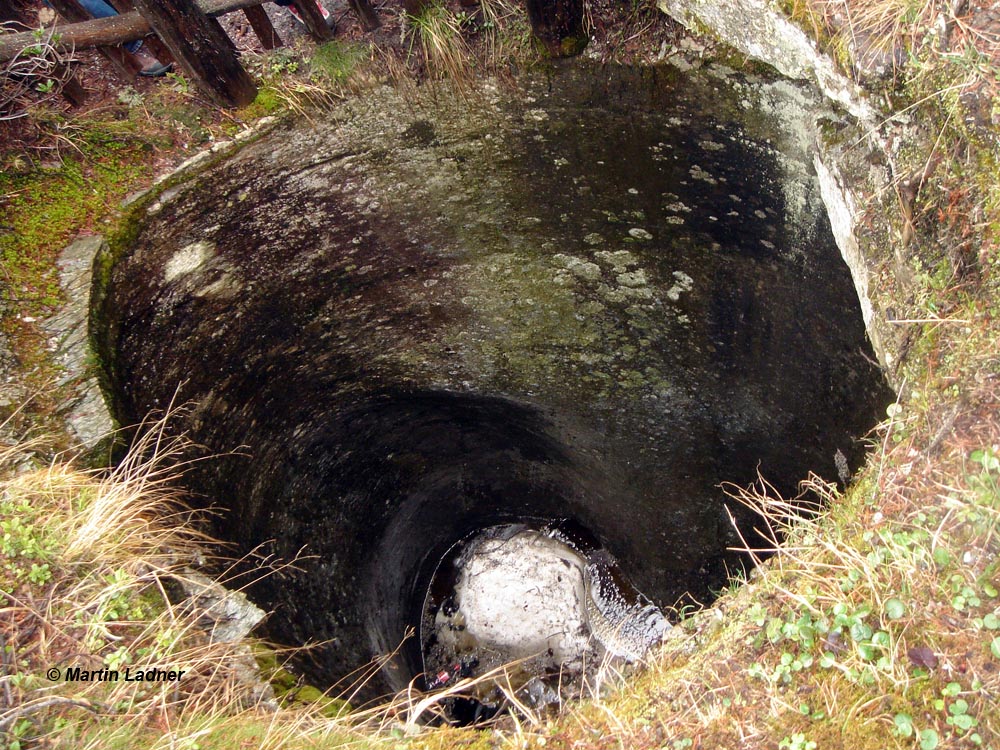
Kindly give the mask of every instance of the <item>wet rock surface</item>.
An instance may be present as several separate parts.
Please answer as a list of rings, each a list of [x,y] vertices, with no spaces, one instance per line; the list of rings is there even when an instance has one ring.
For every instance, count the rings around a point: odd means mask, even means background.
[[[593,531],[632,581],[660,607],[689,596],[705,601],[740,561],[719,482],[750,483],[759,471],[790,495],[809,470],[836,479],[838,449],[855,465],[863,449],[857,438],[871,426],[889,394],[871,360],[854,288],[831,237],[811,163],[816,120],[834,115],[804,89],[784,81],[749,79],[717,66],[690,77],[673,68],[598,67],[578,61],[526,82],[523,91],[485,89],[471,102],[439,90],[409,100],[383,89],[332,113],[325,122],[282,128],[151,203],[130,250],[120,257],[97,298],[96,329],[119,420],[129,424],[174,400],[192,405],[176,426],[220,458],[192,467],[187,480],[198,493],[229,509],[218,530],[246,550],[269,540],[274,552],[289,557],[305,546],[314,559],[253,587],[255,601],[276,613],[267,622],[271,637],[289,642],[328,640],[310,666],[315,681],[333,682],[376,655],[391,652],[420,615],[431,574],[447,548],[476,530],[529,518],[573,518]],[[402,686],[422,668],[419,644],[411,644],[367,690]]]

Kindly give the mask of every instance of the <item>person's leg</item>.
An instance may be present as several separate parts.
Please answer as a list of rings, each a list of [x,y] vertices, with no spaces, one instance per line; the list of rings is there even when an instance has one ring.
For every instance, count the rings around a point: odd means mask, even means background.
[[[118,14],[115,8],[103,0],[79,0],[80,4],[86,12],[94,18],[104,18],[113,16]],[[138,52],[142,45],[141,39],[123,44],[123,47],[129,52],[134,54]]]
[[[79,0],[80,4],[89,14],[95,18],[103,18],[117,15],[117,11],[109,4],[103,0]]]

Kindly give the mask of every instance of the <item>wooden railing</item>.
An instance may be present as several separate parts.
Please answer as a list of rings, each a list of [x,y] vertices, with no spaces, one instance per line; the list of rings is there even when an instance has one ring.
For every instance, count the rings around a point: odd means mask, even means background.
[[[120,12],[116,16],[99,19],[90,19],[77,0],[48,0],[67,23],[56,25],[51,42],[57,49],[68,51],[97,47],[123,75],[129,78],[135,75],[140,67],[132,55],[118,45],[154,34],[150,39],[152,44],[160,43],[157,56],[177,63],[202,91],[222,106],[244,106],[256,97],[256,86],[239,61],[232,44],[215,17],[242,9],[264,48],[269,49],[282,43],[261,5],[267,0],[109,0]],[[310,34],[318,41],[326,41],[333,36],[313,0],[292,0]],[[18,56],[37,42],[36,32],[0,33],[0,63]],[[350,4],[367,30],[378,28],[378,17],[369,0],[350,0]]]
[[[255,84],[240,63],[232,43],[215,17],[242,9],[266,50],[280,45],[281,41],[261,5],[268,0],[107,0],[120,11],[116,16],[95,20],[85,20],[87,15],[77,0],[48,0],[69,24],[56,26],[48,43],[61,52],[96,47],[128,78],[135,75],[139,67],[135,59],[119,44],[148,37],[150,45],[162,61],[176,62],[201,90],[221,106],[243,106],[256,98]],[[528,17],[535,37],[553,57],[578,55],[588,42],[584,21],[584,0],[525,0]],[[292,0],[311,35],[318,41],[326,41],[333,36],[314,0]],[[22,54],[37,43],[36,31],[0,34],[0,64]],[[370,31],[381,25],[371,0],[347,0],[364,29]],[[0,20],[8,20],[12,10],[0,0]],[[83,91],[77,86],[63,89],[70,99],[69,91]],[[408,2],[403,1],[408,12],[415,13]]]

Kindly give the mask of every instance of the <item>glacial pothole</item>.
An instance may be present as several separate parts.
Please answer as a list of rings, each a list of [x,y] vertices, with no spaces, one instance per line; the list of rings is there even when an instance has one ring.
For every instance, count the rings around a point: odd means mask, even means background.
[[[261,545],[286,559],[304,548],[311,558],[253,585],[250,595],[272,613],[267,635],[287,643],[323,642],[304,667],[316,684],[331,685],[377,656],[392,653],[410,627],[420,631],[363,689],[366,696],[403,686],[427,667],[431,685],[456,664],[459,673],[489,664],[480,635],[468,660],[462,634],[436,662],[428,644],[439,619],[453,635],[476,616],[428,590],[457,548],[487,531],[527,544],[549,539],[580,580],[560,593],[561,611],[587,581],[635,603],[632,622],[660,628],[659,612],[681,602],[706,602],[743,563],[719,483],[749,484],[760,473],[789,495],[810,470],[836,480],[838,455],[855,468],[864,452],[860,440],[890,397],[870,352],[851,279],[832,239],[811,162],[819,121],[838,117],[806,89],[713,66],[685,74],[667,66],[631,68],[574,61],[511,90],[485,87],[472,101],[444,93],[407,99],[387,88],[373,91],[313,123],[284,126],[155,201],[96,290],[94,326],[117,419],[126,425],[176,401],[193,405],[173,426],[218,458],[191,466],[185,480],[205,501],[228,508],[217,531],[245,552]],[[744,509],[728,508],[748,535],[752,524]],[[603,565],[608,576],[588,579],[587,565]],[[573,543],[552,531],[586,529]],[[579,647],[574,653],[597,647],[583,631]],[[552,621],[573,629],[569,613]]]

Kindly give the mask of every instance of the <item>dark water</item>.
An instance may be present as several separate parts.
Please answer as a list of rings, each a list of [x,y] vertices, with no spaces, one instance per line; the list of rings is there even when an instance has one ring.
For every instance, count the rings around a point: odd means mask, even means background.
[[[684,75],[670,68],[595,67],[577,63],[528,82],[524,92],[488,91],[472,103],[442,94],[417,102],[380,90],[319,122],[281,129],[156,204],[129,253],[118,262],[94,317],[119,419],[128,424],[177,397],[194,405],[175,425],[219,458],[190,470],[187,481],[200,496],[231,509],[218,530],[244,550],[262,543],[285,557],[304,547],[315,558],[253,587],[254,597],[274,612],[269,635],[290,642],[329,640],[309,665],[311,679],[330,684],[376,654],[390,652],[419,617],[430,575],[446,549],[476,529],[531,519],[572,519],[596,535],[636,586],[661,606],[709,598],[741,562],[719,483],[748,484],[759,471],[786,494],[811,470],[835,480],[837,450],[856,467],[864,450],[858,439],[875,422],[889,395],[866,342],[856,295],[830,234],[810,163],[816,120],[833,115],[790,83],[748,80],[725,69]],[[421,663],[414,645],[372,682],[367,693],[404,684]]]

